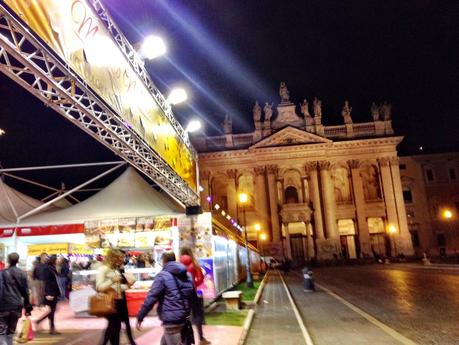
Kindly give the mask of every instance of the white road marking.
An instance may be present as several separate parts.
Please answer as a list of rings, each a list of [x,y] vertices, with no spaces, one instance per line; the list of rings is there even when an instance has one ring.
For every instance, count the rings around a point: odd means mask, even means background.
[[[404,345],[419,345],[395,330],[364,311],[335,293],[329,289],[319,283],[315,282],[316,287],[317,286],[342,303],[352,310],[357,313],[371,323],[380,328],[385,332]]]
[[[279,276],[280,276],[285,289],[289,300],[291,304],[295,315],[300,327],[303,336],[306,343],[306,345],[314,345],[314,344],[310,335],[304,324],[303,320],[297,307],[290,292],[284,279],[281,273],[279,272],[278,271]]]

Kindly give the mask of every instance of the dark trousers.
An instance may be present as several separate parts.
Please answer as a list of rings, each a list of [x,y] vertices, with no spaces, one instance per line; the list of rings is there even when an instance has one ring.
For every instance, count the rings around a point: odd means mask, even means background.
[[[126,296],[124,292],[123,293],[123,298],[120,302],[120,305],[119,305],[122,321],[125,325],[126,333],[130,343],[130,345],[135,345],[135,341],[133,336],[129,318],[127,303]]]
[[[14,310],[10,311],[0,311],[0,344],[13,345],[13,340],[14,335],[17,326],[18,320],[21,316],[21,310]]]
[[[127,303],[123,293],[123,299],[116,301],[116,308],[117,312],[115,314],[107,316],[108,324],[103,338],[102,345],[106,345],[110,341],[110,345],[120,345],[120,338],[121,324],[125,323],[127,335],[131,345],[136,345],[133,337],[128,314]]]
[[[204,302],[202,297],[198,296],[192,306],[191,311],[192,320],[193,324],[197,327],[198,333],[200,340],[204,340],[203,329],[203,324],[205,323],[204,312]]]
[[[39,319],[36,323],[39,324],[47,318],[49,319],[50,330],[52,331],[55,330],[55,314],[57,307],[57,303],[58,301],[56,296],[53,301],[49,301],[45,299],[45,305],[50,307],[48,308],[50,308],[49,312]]]

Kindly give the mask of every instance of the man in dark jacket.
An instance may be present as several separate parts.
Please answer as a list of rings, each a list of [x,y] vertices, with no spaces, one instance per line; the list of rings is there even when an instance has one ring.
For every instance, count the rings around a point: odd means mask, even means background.
[[[26,311],[26,315],[31,315],[32,307],[29,301],[27,277],[23,271],[16,267],[19,260],[19,255],[16,253],[12,253],[8,255],[8,260],[9,268],[0,272],[1,273],[2,283],[0,291],[1,295],[0,302],[0,344],[13,345],[13,337],[16,330],[17,323],[22,314],[23,307]]]
[[[56,262],[57,258],[56,255],[52,255],[49,259],[48,262],[41,272],[44,283],[44,304],[50,307],[49,312],[36,321],[36,327],[38,328],[39,324],[47,318],[49,319],[50,329],[50,335],[60,335],[60,333],[56,331],[54,319],[58,301],[58,299],[61,295],[61,294],[58,282],[56,267]]]
[[[161,341],[161,345],[180,345],[185,341],[184,336],[184,329],[192,326],[188,323],[192,304],[196,296],[192,280],[187,274],[186,268],[183,264],[176,262],[175,254],[172,252],[163,253],[162,259],[163,263],[163,270],[157,274],[146,299],[137,316],[137,328],[140,329],[143,320],[156,303],[158,303],[157,313],[160,319],[163,323],[164,333]]]

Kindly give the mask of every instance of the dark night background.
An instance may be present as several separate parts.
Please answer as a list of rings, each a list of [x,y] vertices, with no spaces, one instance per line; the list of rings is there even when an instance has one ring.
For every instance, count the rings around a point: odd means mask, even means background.
[[[225,113],[232,115],[234,131],[252,130],[252,107],[255,100],[279,102],[278,90],[280,81],[286,81],[293,102],[298,103],[306,97],[310,102],[316,96],[323,100],[323,124],[330,125],[342,123],[340,111],[345,99],[351,102],[354,122],[371,121],[370,104],[387,100],[393,104],[393,125],[397,134],[406,135],[400,149],[401,154],[421,153],[418,148],[423,145],[423,152],[459,150],[459,1],[404,0],[400,1],[313,1],[309,0],[269,1],[254,0],[248,1],[104,0],[112,15],[133,44],[149,33],[160,33],[167,40],[169,48],[167,56],[147,63],[152,79],[164,93],[177,84],[185,85],[192,97],[187,103],[173,108],[183,125],[193,116],[204,118],[207,135],[219,133]],[[0,138],[0,160],[4,168],[23,166],[116,160],[113,154],[4,76],[0,75],[0,127],[8,133]],[[71,186],[96,173],[97,168],[48,174],[40,174],[41,180],[56,185],[63,180]],[[22,175],[34,177],[38,174]]]

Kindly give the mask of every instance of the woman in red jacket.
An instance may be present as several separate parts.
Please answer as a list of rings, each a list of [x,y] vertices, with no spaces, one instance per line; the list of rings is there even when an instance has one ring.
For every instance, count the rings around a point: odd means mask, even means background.
[[[180,251],[180,262],[186,266],[187,270],[192,276],[195,288],[198,288],[204,281],[204,276],[201,268],[199,264],[195,258],[191,248],[187,247],[182,247]],[[202,295],[198,293],[197,301],[193,307],[192,305],[192,321],[197,327],[200,339],[199,345],[207,345],[212,343],[203,337],[203,330],[202,326],[204,323],[204,305]]]

